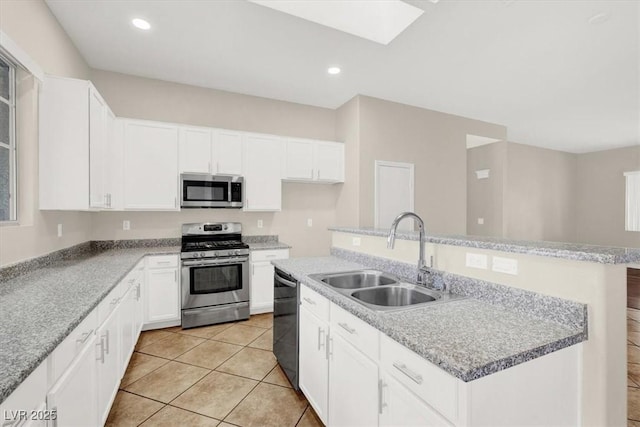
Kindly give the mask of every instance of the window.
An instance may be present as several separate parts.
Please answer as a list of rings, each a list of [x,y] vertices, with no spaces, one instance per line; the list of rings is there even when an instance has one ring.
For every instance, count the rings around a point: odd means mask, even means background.
[[[625,229],[628,231],[640,231],[640,171],[636,171],[634,172],[627,172],[624,174],[626,178],[626,224]]]
[[[0,221],[16,221],[16,164],[15,109],[15,66],[0,54]]]

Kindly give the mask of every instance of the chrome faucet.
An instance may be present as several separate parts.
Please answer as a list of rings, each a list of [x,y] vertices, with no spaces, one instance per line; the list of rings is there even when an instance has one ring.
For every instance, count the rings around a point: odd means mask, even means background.
[[[416,214],[412,212],[403,212],[396,217],[393,222],[390,229],[387,240],[387,246],[390,250],[394,248],[396,233],[399,222],[408,217],[412,217],[418,226],[419,232],[419,257],[417,266],[418,272],[417,283],[423,286],[427,286],[427,275],[430,269],[426,266],[425,255],[424,226],[423,220]]]

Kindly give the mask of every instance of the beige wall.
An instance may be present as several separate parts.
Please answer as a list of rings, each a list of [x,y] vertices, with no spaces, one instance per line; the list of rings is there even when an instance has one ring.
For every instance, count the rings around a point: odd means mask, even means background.
[[[507,148],[506,183],[504,201],[504,238],[539,241],[540,240],[574,242],[576,238],[576,202],[576,155],[568,153],[509,142]]]
[[[90,214],[74,212],[42,212],[38,210],[38,150],[37,82],[31,77],[20,79],[18,90],[17,126],[18,180],[18,225],[0,225],[0,266],[9,264],[83,242],[89,239],[90,221]],[[79,78],[89,78],[89,68],[71,41],[53,16],[44,2],[40,0],[24,1],[2,0],[0,4],[0,29],[5,33],[48,73],[58,75]],[[63,237],[57,238],[57,224],[63,224]]]
[[[505,187],[506,183],[507,141],[501,141],[481,146],[467,149],[467,226],[466,231],[468,235],[502,237],[504,232],[503,228],[504,224],[503,212]],[[476,171],[489,169],[489,178],[483,179],[477,179]],[[484,224],[478,224],[478,218],[483,218]]]
[[[332,140],[336,139],[335,110],[327,109],[160,81],[92,69],[91,79],[117,116],[173,122],[292,136]],[[92,239],[121,239],[179,237],[181,223],[204,221],[242,221],[244,234],[278,234],[281,240],[293,246],[291,256],[316,256],[329,254],[330,234],[327,228],[335,224],[335,208],[341,185],[323,185],[284,183],[282,211],[273,213],[246,213],[239,210],[201,209],[176,212],[102,212],[93,214],[93,230]],[[123,219],[131,220],[131,231],[122,231]],[[263,228],[257,229],[257,219],[263,220]],[[313,227],[307,227],[308,218],[312,219]]]
[[[473,134],[506,140],[506,128],[503,126],[365,96],[359,96],[360,123],[359,188],[359,226],[370,226],[374,225],[374,160],[380,160],[415,163],[415,210],[425,221],[427,233],[466,234],[466,134]]]
[[[336,208],[336,226],[357,226],[359,223],[359,200],[360,160],[359,156],[360,150],[360,116],[359,107],[361,97],[357,96],[336,110],[336,134],[337,138],[345,143],[345,183],[341,185]]]
[[[640,232],[625,231],[625,181],[623,173],[627,171],[640,170],[640,146],[623,148],[579,155],[577,159],[577,200],[576,205],[577,217],[577,241],[586,243],[630,247],[640,247]]]

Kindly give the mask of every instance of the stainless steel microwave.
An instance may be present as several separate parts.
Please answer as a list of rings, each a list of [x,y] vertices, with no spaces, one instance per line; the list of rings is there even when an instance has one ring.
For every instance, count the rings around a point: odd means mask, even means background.
[[[243,188],[244,178],[240,176],[230,175],[190,174],[181,174],[181,208],[242,208],[243,204]]]

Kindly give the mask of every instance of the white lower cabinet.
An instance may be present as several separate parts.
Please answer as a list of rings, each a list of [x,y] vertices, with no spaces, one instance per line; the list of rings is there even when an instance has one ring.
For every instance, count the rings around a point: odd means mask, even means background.
[[[121,377],[120,370],[120,324],[121,318],[127,313],[124,313],[125,306],[122,302],[110,315],[104,323],[98,330],[97,334],[96,353],[96,359],[98,391],[98,421],[101,426],[105,423],[112,403],[115,397]]]
[[[328,392],[329,370],[328,353],[326,344],[328,339],[329,327],[326,321],[321,320],[305,307],[305,302],[302,300],[299,315],[299,386],[323,423],[328,424]]]
[[[250,268],[251,273],[250,278],[250,314],[256,314],[268,312],[273,312],[274,298],[274,267],[271,263],[272,260],[283,259],[289,258],[289,249],[279,249],[277,250],[266,250],[252,251],[250,255]]]
[[[47,409],[56,412],[56,420],[54,425],[73,427],[83,427],[99,425],[97,408],[98,396],[96,361],[96,335],[92,333],[89,339],[85,342],[84,347],[69,367],[55,383],[47,395]]]
[[[461,381],[302,284],[300,292],[299,345],[300,387],[311,405],[324,423],[329,426],[549,426],[575,426],[581,424],[580,389],[581,344],[563,349],[470,382]]]
[[[180,287],[179,273],[178,268],[179,262],[178,255],[147,256],[147,264],[145,294],[145,316],[143,329],[147,330],[179,325],[181,320]]]
[[[380,374],[379,393],[380,405],[379,426],[427,426],[448,427],[452,425],[439,415],[431,408],[407,389],[390,375],[382,372]]]
[[[378,425],[378,368],[376,363],[372,361],[339,335],[332,331],[329,341],[330,350],[329,373],[329,425],[334,426],[361,426],[366,427]]]

